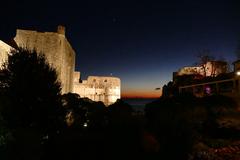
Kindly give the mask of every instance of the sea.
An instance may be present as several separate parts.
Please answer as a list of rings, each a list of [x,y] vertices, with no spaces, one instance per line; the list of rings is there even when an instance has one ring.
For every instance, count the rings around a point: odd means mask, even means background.
[[[135,112],[144,112],[145,106],[147,104],[156,100],[158,99],[156,98],[126,98],[122,99],[122,100],[132,106]]]

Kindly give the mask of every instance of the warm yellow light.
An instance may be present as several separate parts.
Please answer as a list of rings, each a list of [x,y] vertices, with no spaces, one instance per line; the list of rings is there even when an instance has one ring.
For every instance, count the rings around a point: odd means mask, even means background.
[[[237,71],[236,74],[238,76],[240,76],[240,71]]]

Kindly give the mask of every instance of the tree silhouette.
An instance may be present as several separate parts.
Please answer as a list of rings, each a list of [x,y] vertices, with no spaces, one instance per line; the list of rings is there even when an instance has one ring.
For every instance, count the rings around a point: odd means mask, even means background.
[[[69,126],[74,126],[76,128],[81,128],[86,120],[85,119],[86,110],[84,110],[80,103],[80,96],[78,94],[74,93],[67,93],[62,95],[62,100],[63,106],[65,110],[66,118],[66,125]]]
[[[47,63],[45,58],[43,54],[38,55],[36,51],[32,51],[20,48],[16,51],[11,51],[7,61],[4,65],[3,69],[0,72],[0,83],[1,113],[9,128],[32,128],[36,129],[42,133],[46,133],[49,129],[53,129],[53,126],[57,126],[56,124],[61,111],[61,104],[60,97],[61,91],[60,84],[57,79],[57,74],[55,70]]]
[[[201,68],[203,73],[204,78],[205,77],[207,76],[207,65],[206,67],[207,62],[212,61],[215,59],[212,55],[211,57],[211,52],[209,50],[205,49],[203,50],[201,50],[198,55],[197,58],[199,59],[197,63],[197,66],[198,64]]]

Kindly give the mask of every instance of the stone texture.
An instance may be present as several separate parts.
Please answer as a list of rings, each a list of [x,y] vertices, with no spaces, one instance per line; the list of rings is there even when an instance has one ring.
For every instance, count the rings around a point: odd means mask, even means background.
[[[8,53],[12,50],[10,49],[14,49],[12,47],[0,40],[0,69],[2,67],[3,63],[7,61]]]
[[[206,76],[216,76],[222,73],[226,73],[227,71],[227,63],[223,61],[210,61],[205,64],[206,72]],[[197,74],[204,75],[204,71],[202,67],[198,66],[195,66],[191,67],[184,67],[180,69],[179,70],[177,73],[178,76],[187,75]]]
[[[57,26],[57,32],[40,32],[28,30],[17,29],[16,35],[14,39],[18,47],[26,48],[32,50],[36,50],[38,54],[44,54],[48,62],[51,66],[55,68],[58,74],[58,78],[62,85],[62,93],[74,92],[78,94],[82,97],[87,97],[94,101],[102,101],[107,106],[115,102],[120,98],[121,83],[119,78],[115,77],[105,77],[89,76],[86,80],[80,81],[80,72],[74,72],[75,68],[75,53],[65,36],[65,26]],[[0,40],[0,65],[6,60],[9,52],[12,47],[1,41]]]
[[[33,50],[35,49],[39,54],[44,54],[46,57],[50,65],[52,65],[57,71],[59,78],[60,81],[62,85],[62,93],[72,92],[73,88],[73,75],[75,68],[75,53],[65,36],[65,31],[63,26],[59,26],[57,32],[40,32],[27,30],[17,29],[17,31],[16,35],[14,39],[18,46]]]
[[[73,92],[78,94],[82,97],[86,97],[94,101],[102,101],[107,106],[114,103],[118,99],[120,99],[121,91],[120,93],[121,84],[120,79],[116,77],[107,77],[93,76],[89,76],[87,79],[87,80],[80,81],[80,72],[75,72],[74,83],[74,87]]]

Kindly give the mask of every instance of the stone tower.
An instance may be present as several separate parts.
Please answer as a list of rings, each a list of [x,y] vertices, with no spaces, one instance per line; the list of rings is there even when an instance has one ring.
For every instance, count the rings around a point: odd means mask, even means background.
[[[58,77],[62,85],[62,93],[72,92],[73,88],[73,76],[75,68],[75,53],[73,49],[68,41],[65,36],[65,27],[63,26],[58,26],[57,28],[57,32],[40,32],[28,30],[17,29],[16,35],[14,39],[17,44],[19,47],[23,47],[31,50],[35,49],[39,54],[44,54],[50,65],[55,68],[58,74]]]
[[[65,36],[65,27],[61,25],[58,25],[57,29],[57,33],[61,34]]]
[[[74,87],[73,92],[78,94],[82,97],[86,97],[94,101],[101,101],[107,106],[108,106],[114,103],[119,99],[121,98],[121,82],[119,78],[117,77],[112,77],[94,76],[90,76],[85,80],[80,81],[80,72],[75,72],[74,77]]]
[[[14,40],[16,43],[13,48],[4,42],[0,41],[0,67],[7,59],[8,54],[10,50],[15,48],[22,47],[31,50],[36,50],[38,54],[44,54],[49,64],[56,69],[58,76],[59,81],[61,82],[62,91],[63,95],[65,93],[71,92],[79,94],[82,97],[86,97],[94,101],[101,101],[107,106],[108,106],[116,102],[116,100],[121,98],[121,80],[117,77],[90,76],[85,80],[80,80],[80,72],[74,72],[75,68],[75,52],[66,38],[65,33],[65,27],[60,25],[59,25],[56,32],[40,32],[28,30],[17,29],[16,34]]]

